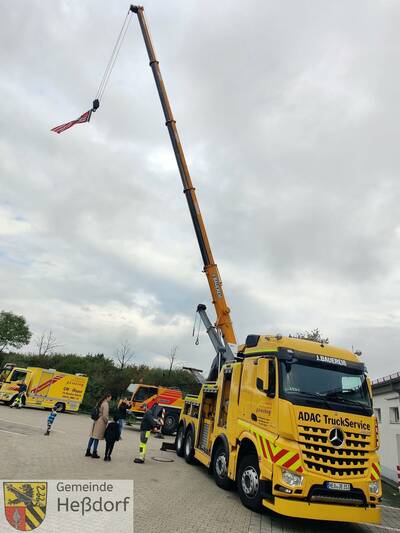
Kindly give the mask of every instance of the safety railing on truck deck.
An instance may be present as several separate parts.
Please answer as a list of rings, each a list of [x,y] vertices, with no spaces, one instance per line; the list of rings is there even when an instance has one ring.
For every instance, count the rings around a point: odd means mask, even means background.
[[[380,384],[382,383],[386,383],[395,380],[400,379],[400,372],[396,372],[396,373],[380,378],[376,378],[378,379],[372,381],[372,385]]]

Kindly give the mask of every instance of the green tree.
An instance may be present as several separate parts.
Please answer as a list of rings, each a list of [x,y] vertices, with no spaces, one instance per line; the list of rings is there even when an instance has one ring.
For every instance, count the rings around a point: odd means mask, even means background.
[[[294,335],[289,335],[289,337],[308,340],[322,344],[326,344],[330,343],[328,338],[323,336],[321,332],[320,333],[319,328],[316,328],[310,331],[299,332]]]
[[[16,315],[11,312],[1,311],[0,314],[0,353],[4,351],[8,347],[19,349],[23,346],[29,344],[32,334],[26,322],[25,318],[21,315]]]

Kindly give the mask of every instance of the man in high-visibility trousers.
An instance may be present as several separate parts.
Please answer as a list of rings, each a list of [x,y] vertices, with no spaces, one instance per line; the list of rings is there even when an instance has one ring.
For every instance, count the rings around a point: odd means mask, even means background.
[[[134,462],[138,464],[142,464],[145,462],[145,458],[147,450],[147,443],[152,429],[160,428],[162,424],[162,420],[156,416],[158,415],[159,408],[157,404],[154,405],[151,410],[147,410],[147,405],[143,404],[146,411],[143,417],[140,427],[140,453],[139,457],[134,459]]]
[[[18,395],[10,406],[11,408],[15,407],[20,409],[23,405],[24,400],[26,400],[26,396],[27,386],[23,381],[20,381],[18,385],[19,385],[19,388]]]

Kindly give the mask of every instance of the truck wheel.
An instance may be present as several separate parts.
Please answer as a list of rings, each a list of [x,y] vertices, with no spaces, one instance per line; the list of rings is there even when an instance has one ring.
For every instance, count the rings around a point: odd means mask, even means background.
[[[262,507],[262,500],[260,480],[260,475],[258,457],[254,453],[243,457],[239,466],[237,480],[237,484],[239,496],[244,506],[254,511],[259,511]]]
[[[184,449],[184,455],[185,461],[189,464],[193,464],[194,462],[194,439],[193,430],[189,429],[187,433],[185,438]]]
[[[179,457],[183,457],[184,455],[184,442],[185,438],[184,434],[185,432],[185,428],[183,424],[179,427],[178,432],[176,438],[176,452]]]
[[[228,460],[227,453],[225,448],[222,444],[218,444],[216,449],[213,455],[212,466],[212,470],[214,479],[217,485],[221,488],[225,490],[231,490],[234,485],[233,481],[228,477]]]
[[[178,421],[175,415],[173,414],[166,414],[164,421],[164,425],[162,429],[162,433],[166,435],[173,435],[176,431],[178,425]]]
[[[54,407],[54,408],[58,409],[60,408],[59,412],[64,413],[66,408],[66,407],[65,403],[59,402],[57,402]]]

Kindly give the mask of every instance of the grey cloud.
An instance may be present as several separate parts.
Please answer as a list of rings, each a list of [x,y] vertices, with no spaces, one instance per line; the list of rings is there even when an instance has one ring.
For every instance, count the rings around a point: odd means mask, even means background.
[[[290,332],[319,326],[335,343],[362,348],[374,374],[399,370],[392,355],[398,345],[400,201],[398,142],[400,78],[397,73],[399,5],[391,2],[360,2],[325,4],[318,2],[197,2],[146,2],[146,11],[211,240],[241,342],[249,332]],[[0,306],[26,315],[37,332],[49,326],[58,331],[66,350],[112,352],[119,338],[128,336],[137,351],[150,361],[178,343],[184,359],[206,369],[211,357],[206,338],[196,350],[192,344],[190,326],[197,302],[210,300],[177,171],[171,163],[169,139],[137,22],[134,18],[101,108],[91,122],[58,136],[49,133],[50,127],[79,116],[89,107],[128,5],[124,2],[35,1],[28,3],[4,4],[0,36],[0,94],[4,104],[0,112],[1,208],[5,209],[7,220],[0,224]],[[376,351],[384,352],[380,367],[374,364]],[[11,232],[19,219],[28,226]],[[140,293],[148,298],[144,307]]]

